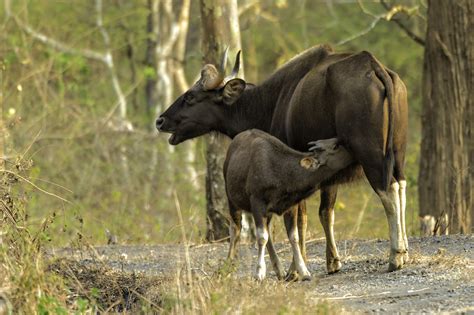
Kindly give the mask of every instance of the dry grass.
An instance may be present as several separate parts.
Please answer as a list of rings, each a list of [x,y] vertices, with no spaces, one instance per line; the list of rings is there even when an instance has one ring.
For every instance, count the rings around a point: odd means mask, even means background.
[[[78,300],[87,300],[90,305],[94,305],[97,311],[107,313],[112,311],[117,312],[156,311],[162,311],[160,295],[155,292],[155,288],[159,287],[162,280],[151,277],[146,277],[132,273],[126,273],[118,271],[104,265],[95,263],[82,263],[71,260],[57,260],[49,266],[48,270],[56,274],[66,280],[66,285],[69,287],[68,302],[71,306]]]
[[[20,179],[27,178],[27,171],[20,167],[16,171],[2,172],[1,199],[0,207],[1,211],[2,232],[0,244],[0,312],[26,314],[85,314],[118,312],[125,313],[214,314],[307,313],[328,313],[330,308],[327,303],[309,302],[305,299],[305,284],[278,282],[271,279],[259,283],[250,278],[240,280],[223,268],[211,276],[200,270],[192,269],[188,250],[190,245],[184,227],[181,231],[183,248],[176,248],[185,252],[184,261],[178,262],[175,271],[165,278],[151,277],[112,269],[98,259],[78,261],[62,259],[51,260],[43,249],[50,241],[49,230],[56,217],[53,212],[39,223],[30,221],[24,206],[28,201],[28,195],[24,188],[28,183]],[[83,252],[87,247],[84,239],[79,238],[78,247]],[[177,213],[183,227],[179,202],[175,196]]]
[[[15,164],[14,171],[2,170],[0,180],[0,223],[2,235],[0,241],[0,273],[2,277],[0,286],[1,302],[5,311],[23,314],[29,314],[49,312],[62,313],[66,312],[66,291],[62,281],[59,277],[45,270],[45,260],[41,250],[43,244],[48,242],[47,230],[54,218],[54,213],[44,218],[40,224],[33,224],[25,210],[25,205],[27,198],[23,188],[28,182],[22,175],[32,162],[19,159]]]
[[[328,313],[331,307],[326,303],[312,302],[306,298],[307,291],[305,285],[300,283],[287,283],[270,279],[261,283],[249,278],[244,279],[231,276],[223,277],[217,274],[212,276],[203,275],[198,271],[192,273],[193,280],[192,284],[188,281],[186,267],[176,272],[174,279],[161,282],[158,288],[160,299],[160,305],[165,313],[177,314],[287,314]]]

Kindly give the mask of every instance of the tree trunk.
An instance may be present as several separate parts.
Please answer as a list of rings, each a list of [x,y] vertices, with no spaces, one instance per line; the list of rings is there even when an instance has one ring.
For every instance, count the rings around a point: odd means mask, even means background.
[[[0,170],[5,170],[6,153],[6,137],[7,129],[4,122],[4,115],[3,96],[3,92],[0,92],[0,105],[1,103],[0,110]],[[1,85],[2,91],[6,91],[4,84],[1,82]],[[0,82],[3,78],[3,73],[0,73]]]
[[[470,0],[447,1],[437,0],[429,2],[428,13],[428,24],[425,53],[423,87],[422,134],[419,186],[420,217],[430,215],[439,220],[447,214],[450,233],[471,233],[473,214],[474,168],[471,164],[474,160],[474,137],[472,130],[474,103],[474,2]]]
[[[235,54],[240,47],[240,38],[237,5],[237,0],[200,0],[201,18],[202,22],[204,62],[218,65],[222,54],[226,47],[229,46],[231,60],[234,60]],[[207,217],[207,227],[206,240],[211,241],[220,240],[225,238],[229,235],[228,228],[228,222],[225,215],[228,205],[225,190],[222,167],[229,141],[225,138],[214,135],[210,135],[207,140],[206,158],[207,162],[206,187]]]

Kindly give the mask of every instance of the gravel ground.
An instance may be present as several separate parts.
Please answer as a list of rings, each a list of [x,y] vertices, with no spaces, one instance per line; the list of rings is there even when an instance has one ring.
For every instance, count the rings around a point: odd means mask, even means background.
[[[305,300],[326,300],[347,312],[397,312],[434,313],[441,312],[474,314],[474,236],[452,235],[426,238],[410,238],[410,261],[402,270],[390,273],[386,272],[389,245],[387,240],[361,240],[339,241],[338,245],[343,263],[342,271],[333,275],[327,275],[325,271],[325,240],[314,240],[308,242],[309,269],[313,276],[313,281],[300,283],[306,290]],[[54,256],[67,257],[86,263],[94,264],[100,260],[112,268],[126,272],[142,273],[146,275],[173,278],[178,267],[183,265],[185,258],[184,245],[124,246],[96,247],[90,251],[78,251],[70,249],[62,249],[52,252]],[[208,275],[215,273],[222,264],[227,252],[228,244],[207,244],[203,245],[191,245],[189,251],[192,269],[197,273]],[[240,277],[251,277],[256,259],[256,250],[253,245],[240,245],[239,262],[236,274]],[[280,243],[275,246],[285,266],[289,266],[290,248],[289,243]],[[268,277],[275,278],[267,257]]]

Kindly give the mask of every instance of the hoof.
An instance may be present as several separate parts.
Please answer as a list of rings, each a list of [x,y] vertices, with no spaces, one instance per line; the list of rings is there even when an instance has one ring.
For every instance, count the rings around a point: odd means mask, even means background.
[[[339,272],[342,266],[342,265],[339,259],[335,259],[330,262],[327,263],[327,268],[328,274],[333,274]]]
[[[407,264],[409,260],[409,254],[407,250],[403,255],[402,257],[403,261],[403,264]]]
[[[255,273],[254,278],[257,282],[261,282],[265,279],[265,275],[260,274],[256,274]]]
[[[403,253],[395,253],[390,255],[388,271],[390,272],[402,269],[402,268],[404,264],[404,257],[406,253],[407,252]]]
[[[283,272],[278,274],[277,275],[278,280],[281,280],[286,279],[286,276]]]
[[[301,280],[302,281],[311,281],[312,279],[313,278],[309,275],[305,275],[307,276],[303,276]]]
[[[389,263],[388,272],[391,272],[396,271],[402,269],[403,265],[401,264],[399,264]]]
[[[289,282],[293,282],[298,280],[298,275],[297,271],[290,271],[286,274],[285,279],[285,281]]]

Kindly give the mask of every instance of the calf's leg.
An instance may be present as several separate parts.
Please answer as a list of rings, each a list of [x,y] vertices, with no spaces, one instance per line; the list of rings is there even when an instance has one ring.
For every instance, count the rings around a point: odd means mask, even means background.
[[[255,278],[260,281],[264,279],[266,275],[265,253],[265,249],[269,236],[267,229],[267,218],[265,217],[266,211],[266,205],[260,201],[252,197],[251,202],[251,208],[255,223],[256,229],[258,249],[258,257]]]
[[[232,221],[229,227],[230,231],[230,243],[228,256],[228,260],[233,261],[235,258],[237,250],[237,246],[240,239],[241,230],[242,224],[241,225],[242,215],[242,211],[237,210],[234,206],[230,205],[229,205]]]
[[[269,253],[270,259],[274,270],[279,280],[283,279],[284,275],[283,268],[281,264],[275,249],[272,240],[272,235],[271,220],[272,216],[269,216],[267,220],[268,241],[266,247]]]
[[[337,185],[321,187],[321,198],[319,212],[319,217],[325,233],[326,239],[326,261],[328,274],[336,273],[341,269],[342,265],[340,260],[334,235],[334,208],[337,195]]]
[[[300,238],[302,233],[301,234],[299,227],[300,225],[306,229],[306,224],[303,225],[301,221],[303,215],[305,218],[303,219],[306,220],[306,213],[304,213],[304,215],[300,212],[300,205],[298,204],[286,211],[288,212],[292,212],[297,213],[298,218],[297,216],[298,234]],[[292,261],[288,270],[286,274],[285,279],[287,281],[294,281],[298,280],[298,272],[295,265],[294,259],[292,259]],[[306,258],[302,253],[303,258],[306,263]],[[293,226],[291,226],[290,229],[293,229]],[[290,224],[294,224],[291,221]],[[301,244],[301,238],[300,240],[300,246]],[[287,230],[288,232],[288,227]]]
[[[299,245],[299,240],[297,222],[297,216],[298,216],[296,208],[293,208],[284,214],[285,225],[288,237],[292,248],[293,258],[293,263],[302,281],[311,279],[311,275],[307,268],[304,260],[301,253]]]

